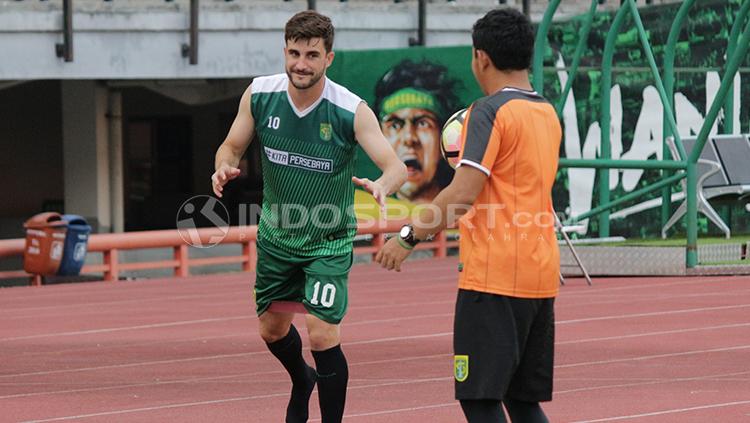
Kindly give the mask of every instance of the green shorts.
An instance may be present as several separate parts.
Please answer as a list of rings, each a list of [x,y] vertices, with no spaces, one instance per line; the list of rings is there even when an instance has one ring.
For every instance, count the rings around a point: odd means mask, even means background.
[[[338,324],[344,317],[348,304],[348,275],[352,264],[353,256],[352,252],[341,255],[314,257],[304,257],[288,253],[266,242],[258,241],[257,246],[258,255],[256,269],[255,298],[258,316],[266,311],[273,301],[289,301],[302,303],[309,313],[331,324]]]

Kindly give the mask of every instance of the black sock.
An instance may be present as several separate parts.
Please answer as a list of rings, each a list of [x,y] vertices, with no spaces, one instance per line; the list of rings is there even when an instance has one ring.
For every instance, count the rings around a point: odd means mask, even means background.
[[[343,417],[348,379],[348,367],[346,359],[341,349],[340,344],[325,351],[312,351],[313,357],[315,361],[318,378],[318,388],[319,402],[321,411],[322,423],[337,423],[341,422]]]
[[[283,338],[272,343],[267,343],[268,348],[272,353],[282,364],[290,375],[293,385],[290,398],[287,409],[286,423],[303,423],[308,421],[308,411],[309,399],[315,385],[316,377],[315,370],[308,366],[301,353],[302,345],[301,339],[294,325],[291,325],[288,334]]]
[[[504,413],[501,406],[501,402],[497,400],[460,400],[460,404],[468,423],[505,423],[506,421]]]
[[[540,406],[538,402],[529,402],[510,399],[506,398],[503,402],[512,422],[535,423],[549,423],[548,419]]]

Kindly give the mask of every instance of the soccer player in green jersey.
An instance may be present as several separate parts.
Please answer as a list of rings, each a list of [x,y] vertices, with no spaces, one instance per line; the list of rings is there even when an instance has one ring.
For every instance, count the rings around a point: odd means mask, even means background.
[[[384,137],[374,113],[359,97],[327,78],[325,74],[334,57],[332,49],[334,32],[330,19],[313,11],[304,11],[293,16],[285,26],[285,73],[255,79],[242,96],[236,117],[225,140],[216,153],[215,170],[212,179],[214,193],[220,198],[225,184],[239,175],[238,163],[255,134],[261,145],[264,186],[262,209],[258,233],[258,256],[255,289],[260,335],[290,375],[293,385],[286,416],[286,423],[307,421],[309,397],[317,381],[322,423],[334,423],[342,421],[348,377],[347,361],[340,347],[339,324],[347,309],[347,280],[352,261],[352,243],[356,230],[356,218],[352,212],[354,184],[370,192],[384,210],[386,196],[396,191],[406,180],[406,169]],[[301,339],[292,322],[294,314],[268,310],[271,303],[279,300],[301,302],[307,310],[306,325],[316,369],[309,367],[301,353]],[[382,171],[382,176],[374,181],[354,177],[356,147],[358,143]]]

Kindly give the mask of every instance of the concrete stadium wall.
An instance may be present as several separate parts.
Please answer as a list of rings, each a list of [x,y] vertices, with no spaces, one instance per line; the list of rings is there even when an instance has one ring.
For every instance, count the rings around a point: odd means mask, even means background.
[[[181,46],[189,40],[189,1],[117,0],[106,2],[99,0],[74,0],[73,62],[66,62],[55,56],[55,44],[62,42],[62,2],[3,1],[0,10],[0,51],[4,52],[0,66],[0,80],[50,79],[239,78],[279,72],[282,68],[283,26],[292,14],[306,8],[307,1],[255,0],[201,1],[199,47],[199,63],[191,66],[181,52]],[[407,47],[418,26],[416,0],[396,3],[390,0],[353,0],[346,2],[321,0],[316,3],[319,11],[332,17],[337,30],[335,49],[370,49]],[[428,46],[462,45],[470,44],[470,28],[477,18],[498,5],[497,0],[459,0],[452,2],[435,0],[428,5],[426,42]],[[591,0],[565,0],[561,5],[556,16],[562,18],[586,11]],[[548,4],[548,0],[534,0],[532,4],[532,19],[539,20]],[[611,0],[600,6],[602,10],[616,7],[620,2]],[[522,0],[507,0],[508,5],[519,8]]]

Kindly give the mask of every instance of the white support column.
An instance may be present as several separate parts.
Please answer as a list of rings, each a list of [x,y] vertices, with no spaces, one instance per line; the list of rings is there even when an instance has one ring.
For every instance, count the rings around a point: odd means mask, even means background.
[[[110,181],[107,110],[108,106],[107,88],[96,81],[64,80],[62,84],[62,109],[65,212],[84,216],[98,232],[109,232],[111,228],[110,197]]]
[[[123,168],[124,164],[123,157],[122,102],[122,95],[120,91],[116,90],[109,91],[109,106],[108,110],[109,128],[109,152],[110,174],[110,188],[111,232],[124,232],[124,185]]]

